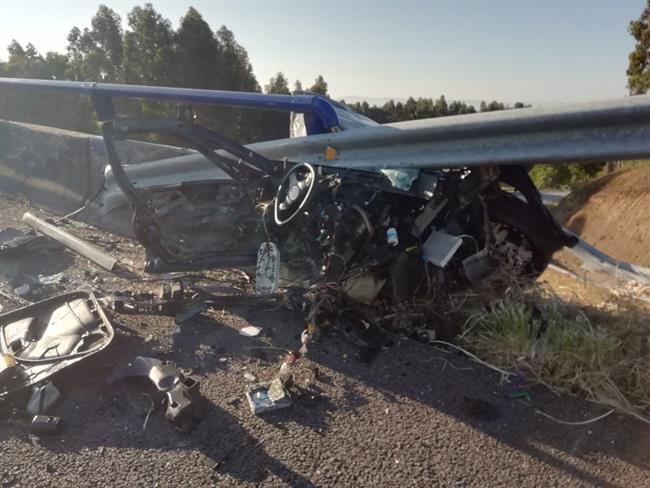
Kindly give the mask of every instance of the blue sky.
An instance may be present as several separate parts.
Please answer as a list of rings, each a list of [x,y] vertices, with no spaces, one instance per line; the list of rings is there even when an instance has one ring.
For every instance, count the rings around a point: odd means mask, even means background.
[[[335,98],[357,96],[378,99],[446,95],[448,99],[522,101],[537,104],[562,103],[625,96],[627,57],[633,46],[633,40],[627,31],[629,21],[638,17],[645,4],[644,0],[489,1],[302,1],[169,1],[152,1],[154,7],[176,25],[190,4],[200,11],[214,30],[225,24],[247,50],[259,82],[264,85],[275,72],[282,70],[292,82],[298,77],[307,87],[319,73],[323,74]],[[66,36],[72,26],[87,27],[100,2],[120,13],[126,25],[126,14],[138,1],[60,1],[0,0],[0,45],[4,49],[14,38],[24,45],[31,41],[40,52],[65,50]],[[7,59],[3,49],[0,58]]]

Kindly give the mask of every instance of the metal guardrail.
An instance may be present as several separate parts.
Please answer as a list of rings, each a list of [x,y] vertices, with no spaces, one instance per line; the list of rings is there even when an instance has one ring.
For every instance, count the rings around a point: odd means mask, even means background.
[[[325,129],[337,127],[339,123],[338,116],[326,97],[315,95],[283,95],[170,87],[147,86],[85,82],[6,78],[0,78],[0,88],[19,89],[34,91],[52,91],[83,94],[92,97],[100,120],[109,120],[115,116],[112,98],[130,98],[163,100],[201,104],[207,104],[230,107],[250,108],[312,114],[317,117]]]
[[[333,165],[359,169],[404,168],[422,168],[439,169],[511,164],[517,165],[597,162],[629,159],[650,158],[650,96],[636,96],[609,101],[544,108],[531,108],[444,117],[366,127],[249,145],[250,149],[270,159]],[[334,128],[338,122],[335,110],[325,97],[314,95],[273,95],[164,87],[155,87],[44,80],[27,80],[0,78],[0,89],[53,90],[86,94],[93,98],[101,120],[109,120],[113,117],[111,100],[116,97],[141,98],[301,112],[314,115],[325,127]],[[336,148],[336,158],[325,158],[328,147]]]
[[[322,164],[324,149],[330,144],[339,151],[339,158],[329,164],[361,169],[394,168],[455,168],[509,164],[518,165],[598,162],[631,159],[650,158],[650,96],[638,96],[611,101],[546,108],[518,109],[387,124],[376,127],[361,128],[334,134],[323,134],[297,139],[281,147],[266,143],[249,146],[270,159],[282,155],[294,160]]]

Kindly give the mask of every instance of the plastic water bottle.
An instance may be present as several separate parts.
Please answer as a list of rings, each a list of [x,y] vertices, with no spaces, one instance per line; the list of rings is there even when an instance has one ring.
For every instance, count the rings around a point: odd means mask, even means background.
[[[397,229],[393,227],[387,228],[386,235],[388,245],[393,246],[393,247],[398,245],[399,241]]]

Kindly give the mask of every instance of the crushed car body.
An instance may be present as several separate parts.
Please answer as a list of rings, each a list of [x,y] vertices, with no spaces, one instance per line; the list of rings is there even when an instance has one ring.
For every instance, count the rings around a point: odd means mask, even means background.
[[[1,90],[62,91],[91,96],[100,122],[103,142],[93,138],[89,146],[106,157],[90,157],[83,174],[51,175],[47,184],[38,179],[42,165],[24,165],[16,145],[25,126],[5,124],[0,133],[0,160],[5,172],[29,190],[36,185],[54,213],[65,214],[71,211],[69,193],[83,194],[76,217],[113,232],[133,236],[146,248],[145,270],[152,273],[257,264],[257,276],[264,276],[264,293],[273,293],[276,286],[299,288],[319,297],[311,302],[319,313],[339,315],[341,302],[387,310],[420,300],[427,304],[439,291],[472,286],[505,270],[507,275],[537,276],[546,268],[554,252],[578,241],[556,223],[526,171],[531,165],[630,159],[650,156],[650,97],[641,97],[548,109],[522,109],[380,125],[325,97],[313,94],[283,95],[39,80],[0,79]],[[291,138],[242,145],[200,125],[187,105],[194,103],[288,112],[291,122]],[[123,97],[176,101],[186,107],[170,118],[126,119],[115,112],[114,99]],[[191,150],[133,142],[127,138],[148,133],[164,134],[184,141]],[[74,154],[58,154],[75,165]]]

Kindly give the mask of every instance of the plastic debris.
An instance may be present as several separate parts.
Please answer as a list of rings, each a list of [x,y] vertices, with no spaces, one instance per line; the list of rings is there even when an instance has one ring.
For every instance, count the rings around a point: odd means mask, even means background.
[[[393,227],[389,227],[386,232],[387,244],[390,246],[397,246],[399,242],[398,234],[397,230]]]
[[[37,279],[38,283],[42,285],[48,285],[57,284],[63,282],[65,277],[64,273],[60,272],[52,275],[47,276],[39,275]]]
[[[273,293],[277,290],[279,282],[280,266],[280,251],[278,245],[272,242],[263,242],[258,250],[256,270],[255,287],[256,294],[261,295],[269,295]]]
[[[252,386],[247,390],[246,395],[250,407],[253,414],[257,415],[291,406],[292,403],[290,395],[284,387],[280,379],[276,378],[270,384],[260,384]]]
[[[29,284],[24,284],[14,289],[14,293],[19,297],[23,297],[29,295],[30,291],[31,293],[31,288]]]
[[[46,382],[46,383],[33,387],[31,395],[26,407],[26,412],[31,415],[37,415],[47,413],[58,402],[61,397],[61,393],[51,381]]]
[[[59,417],[53,416],[35,415],[32,420],[29,427],[29,433],[34,434],[58,434],[62,427],[62,419]]]
[[[259,327],[253,326],[248,326],[241,329],[240,328],[239,334],[242,335],[246,337],[253,337],[257,336],[261,333],[263,329]]]

